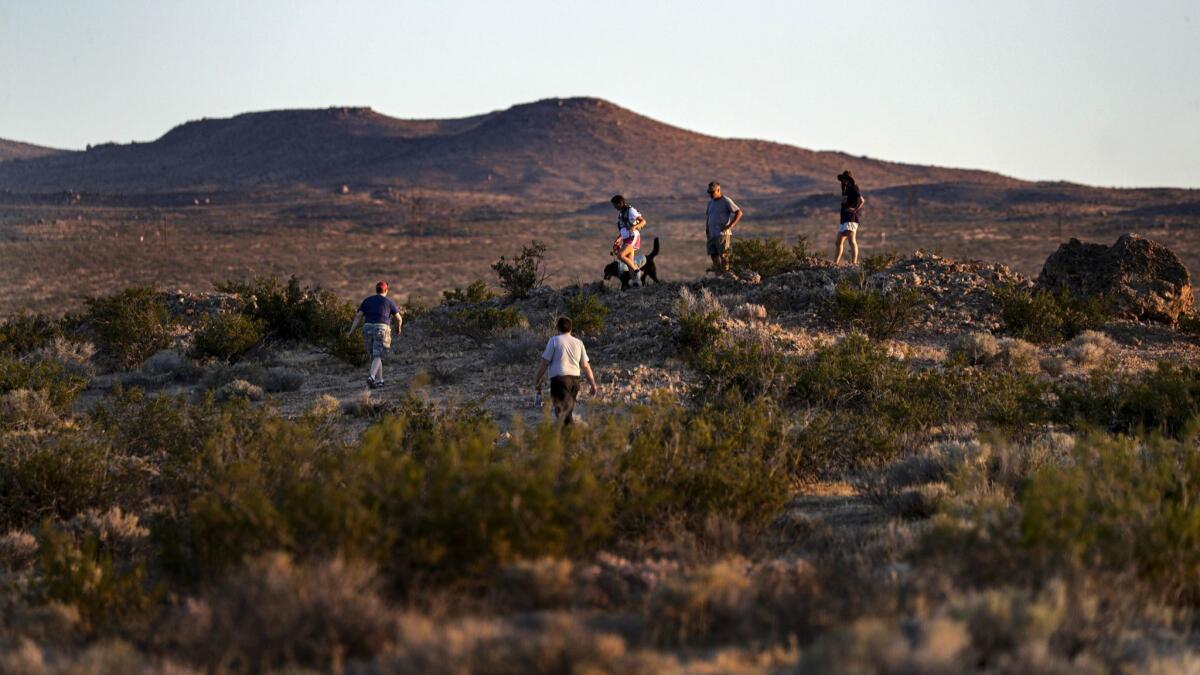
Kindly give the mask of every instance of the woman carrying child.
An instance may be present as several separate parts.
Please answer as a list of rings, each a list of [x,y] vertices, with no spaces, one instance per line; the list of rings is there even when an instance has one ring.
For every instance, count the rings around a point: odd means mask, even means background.
[[[639,285],[639,276],[637,272],[646,259],[636,253],[640,250],[641,238],[641,230],[646,223],[646,219],[633,207],[627,203],[623,195],[616,195],[612,197],[611,202],[618,211],[618,226],[619,234],[613,245],[613,253],[623,265],[627,267],[631,274],[633,287]]]

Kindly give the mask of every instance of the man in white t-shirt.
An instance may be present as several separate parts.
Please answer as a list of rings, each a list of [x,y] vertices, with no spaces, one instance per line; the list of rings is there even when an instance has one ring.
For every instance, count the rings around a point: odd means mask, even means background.
[[[556,416],[562,420],[564,425],[569,425],[573,422],[572,415],[579,390],[579,376],[586,373],[590,395],[595,396],[597,391],[595,378],[590,365],[583,342],[571,335],[572,325],[571,319],[565,316],[558,319],[557,326],[560,334],[550,338],[542,355],[541,360],[535,379],[535,390],[539,392],[544,378],[547,374],[550,379],[550,392]]]

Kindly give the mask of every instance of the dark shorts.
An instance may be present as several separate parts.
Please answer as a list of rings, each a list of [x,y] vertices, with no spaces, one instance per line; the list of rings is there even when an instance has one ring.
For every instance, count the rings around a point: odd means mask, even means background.
[[[550,393],[556,415],[567,425],[571,424],[573,420],[572,416],[578,394],[580,389],[579,376],[571,376],[564,375],[550,378]]]
[[[731,246],[731,233],[724,233],[713,237],[709,237],[707,241],[707,252],[709,256],[718,256],[727,254]]]

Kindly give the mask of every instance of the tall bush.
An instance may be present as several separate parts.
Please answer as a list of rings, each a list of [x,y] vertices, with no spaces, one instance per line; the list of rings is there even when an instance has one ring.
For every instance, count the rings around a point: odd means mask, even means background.
[[[102,348],[115,357],[120,364],[127,368],[137,367],[147,358],[170,344],[170,314],[165,304],[155,289],[148,287],[131,287],[111,296],[88,299],[89,319]]]
[[[522,251],[510,261],[503,256],[491,266],[498,276],[501,287],[506,290],[510,298],[517,299],[527,297],[532,290],[542,285],[547,277],[545,264],[546,244],[538,240],[533,240],[529,246],[522,246]]]

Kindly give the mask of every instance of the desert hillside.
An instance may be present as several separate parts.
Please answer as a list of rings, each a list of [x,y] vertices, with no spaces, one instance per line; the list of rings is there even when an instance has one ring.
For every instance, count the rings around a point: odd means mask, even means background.
[[[0,139],[0,162],[11,160],[25,160],[51,156],[64,153],[66,151],[10,140]]]
[[[232,278],[197,293],[134,288],[91,300],[70,317],[24,315],[0,324],[0,569],[0,663],[10,672],[339,672],[870,673],[1191,672],[1200,660],[1192,614],[1200,594],[1194,486],[1200,481],[1195,432],[1200,419],[1200,328],[1187,269],[1170,249],[1140,236],[1099,243],[1065,242],[1034,280],[996,262],[956,260],[925,251],[867,256],[860,266],[839,266],[780,240],[738,240],[730,276],[681,279],[621,292],[615,282],[539,285],[551,262],[535,247],[506,252],[494,275],[447,290],[435,303],[406,302],[382,388],[367,388],[361,339],[345,333],[356,304],[295,280]],[[597,396],[583,396],[579,422],[565,431],[534,401],[533,376],[540,351],[563,313],[572,316],[600,383]]]
[[[622,191],[645,195],[691,194],[717,175],[749,194],[799,193],[827,183],[840,171],[850,167],[861,179],[878,186],[963,180],[1007,187],[1020,182],[991,173],[887,162],[835,152],[818,152],[767,141],[715,138],[659,122],[598,98],[546,99],[468,118],[440,120],[398,120],[366,108],[272,111],[188,122],[147,143],[105,144],[28,163],[0,167],[0,190],[28,192],[65,190],[117,192],[310,186],[329,190],[339,185],[420,187],[439,190],[513,194],[530,199],[579,200]]]

